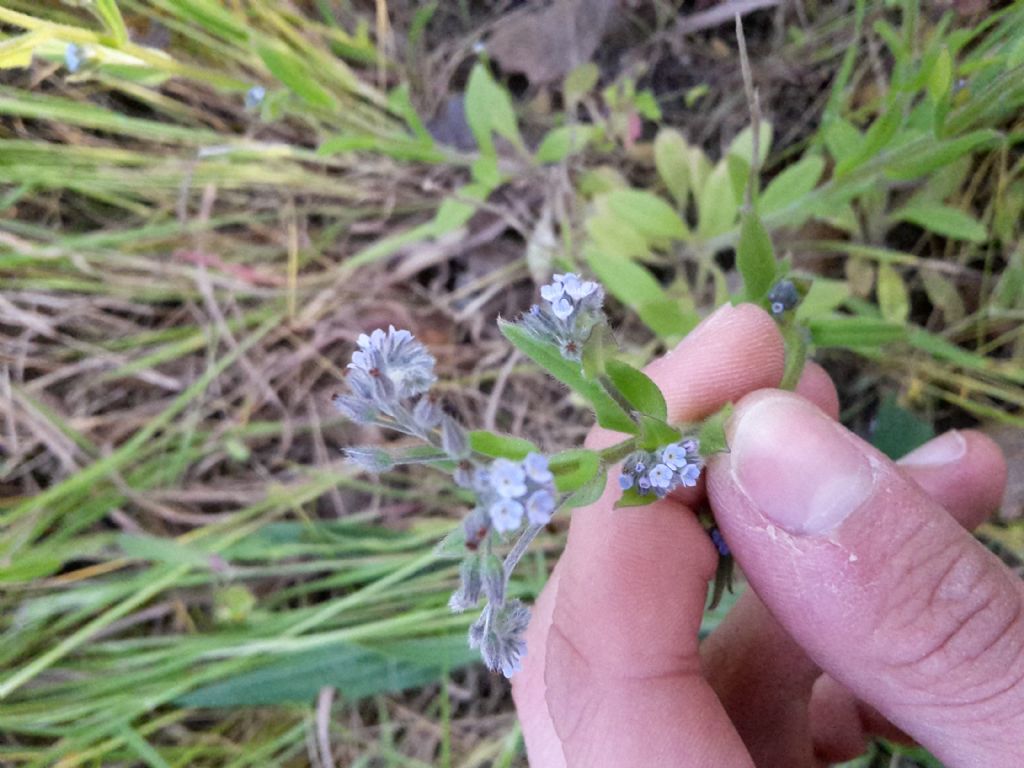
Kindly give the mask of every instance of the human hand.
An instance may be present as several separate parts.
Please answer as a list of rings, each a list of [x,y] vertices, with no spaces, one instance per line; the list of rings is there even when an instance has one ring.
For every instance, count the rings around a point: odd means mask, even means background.
[[[851,758],[864,750],[868,735],[911,736],[951,766],[1024,766],[1024,585],[967,532],[999,504],[1007,472],[1000,450],[983,435],[968,431],[943,435],[895,464],[839,425],[836,391],[824,370],[810,363],[794,395],[770,389],[781,381],[785,351],[773,320],[751,305],[719,309],[669,354],[646,369],[664,392],[673,421],[699,420],[729,401],[739,401],[728,429],[731,451],[709,461],[706,483],[645,507],[612,510],[618,487],[613,475],[600,502],[574,512],[565,551],[537,602],[527,637],[530,652],[512,687],[533,768],[629,768],[633,766],[759,766],[803,768]],[[751,586],[719,628],[699,647],[697,634],[717,554],[691,509],[708,498],[721,530]],[[587,441],[594,448],[614,443],[615,435],[596,428]]]

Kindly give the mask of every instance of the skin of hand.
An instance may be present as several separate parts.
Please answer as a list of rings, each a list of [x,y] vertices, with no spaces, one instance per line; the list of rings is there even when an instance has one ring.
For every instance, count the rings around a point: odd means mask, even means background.
[[[1004,491],[1007,467],[999,449],[981,433],[965,431],[943,434],[895,464],[839,424],[836,389],[823,369],[809,363],[795,394],[776,390],[783,374],[784,346],[773,319],[754,306],[725,307],[712,314],[672,351],[646,369],[666,395],[671,421],[703,418],[731,400],[738,405],[727,427],[730,451],[711,458],[703,483],[645,507],[613,510],[618,485],[613,472],[603,499],[573,513],[566,549],[536,604],[527,636],[529,652],[512,688],[533,768],[780,766],[810,768],[860,755],[871,735],[917,740],[951,768],[1024,766],[1024,585],[967,532],[997,507]],[[706,500],[752,589],[742,596],[721,626],[700,645],[698,631],[717,553],[691,509]],[[587,444],[599,448],[617,441],[618,435],[595,428]]]

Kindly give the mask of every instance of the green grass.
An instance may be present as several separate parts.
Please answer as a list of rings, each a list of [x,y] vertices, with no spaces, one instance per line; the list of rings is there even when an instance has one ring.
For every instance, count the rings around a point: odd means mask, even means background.
[[[862,370],[846,391],[849,421],[865,420],[886,397],[938,425],[975,420],[1024,425],[1024,254],[1021,250],[1024,8],[1013,4],[973,29],[861,2],[856,15],[825,11],[764,55],[800,58],[834,75],[815,128],[750,172],[751,151],[727,153],[716,183],[694,175],[684,191],[664,181],[652,156],[626,150],[616,127],[630,110],[646,110],[642,95],[585,113],[595,126],[591,143],[545,164],[517,141],[558,126],[559,116],[509,115],[503,88],[480,77],[472,88],[489,142],[479,156],[436,144],[422,128],[418,65],[376,46],[376,22],[344,4],[312,3],[308,17],[270,0],[235,4],[209,0],[96,2],[95,11],[10,0],[0,10],[0,224],[2,452],[0,459],[0,763],[15,765],[281,766],[308,764],[324,725],[338,766],[522,765],[521,741],[507,695],[473,663],[463,641],[470,618],[446,611],[457,568],[433,552],[464,506],[440,477],[415,471],[375,480],[354,474],[337,449],[358,436],[328,406],[357,332],[392,320],[413,327],[438,353],[455,409],[558,450],[580,438],[579,405],[524,364],[503,367],[508,352],[491,321],[521,309],[530,296],[529,273],[577,262],[614,278],[625,337],[641,363],[727,293],[732,277],[722,256],[738,240],[742,179],[767,191],[782,171],[811,156],[821,158],[821,177],[761,214],[781,255],[795,255],[799,274],[826,276],[842,288],[812,324],[819,354]],[[594,209],[630,220],[630,201],[667,214],[661,227],[612,241],[590,222]],[[542,535],[513,589],[529,598],[541,587],[565,532]],[[502,216],[528,244],[496,237],[463,251],[480,230]],[[701,210],[737,195],[734,216],[701,224]],[[87,64],[75,75],[62,65],[66,43],[84,46]],[[746,105],[713,90],[707,98],[747,124]],[[336,690],[331,717],[323,724],[315,697],[325,685]],[[941,51],[950,51],[950,95],[934,82]],[[244,93],[257,83],[268,90],[260,110],[245,110]],[[645,196],[607,195],[616,173]],[[1012,550],[1022,551],[1018,530],[988,532]],[[565,201],[546,196],[556,173],[567,179]],[[538,247],[547,225],[557,231],[555,254]],[[511,404],[489,409],[490,392],[503,386]],[[707,167],[711,174],[718,152],[694,145]],[[863,56],[868,35],[885,60]],[[621,75],[622,93],[643,92]]]

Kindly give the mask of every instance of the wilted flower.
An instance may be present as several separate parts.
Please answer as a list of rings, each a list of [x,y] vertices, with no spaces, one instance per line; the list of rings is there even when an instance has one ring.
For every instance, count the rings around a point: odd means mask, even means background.
[[[529,622],[530,612],[520,600],[512,600],[499,607],[489,604],[469,630],[470,647],[480,649],[485,664],[493,671],[500,671],[506,677],[510,677],[520,670],[522,657],[526,655],[526,645],[524,635]]]
[[[771,313],[776,316],[781,316],[784,312],[793,308],[797,305],[800,299],[799,293],[793,282],[789,280],[781,280],[772,287],[767,296],[770,307]]]

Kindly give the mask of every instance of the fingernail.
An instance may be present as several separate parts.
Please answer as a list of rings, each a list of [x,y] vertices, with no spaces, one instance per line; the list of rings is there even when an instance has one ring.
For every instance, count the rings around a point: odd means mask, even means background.
[[[902,466],[921,467],[940,466],[950,464],[962,458],[966,452],[966,441],[960,432],[954,430],[946,433],[928,442],[901,458],[898,463]]]
[[[731,466],[734,480],[739,488],[767,519],[788,532],[799,535],[820,535],[834,530],[869,497],[874,484],[873,473],[867,458],[839,424],[830,419],[808,402],[794,395],[778,393],[765,396],[740,412],[731,427]]]

